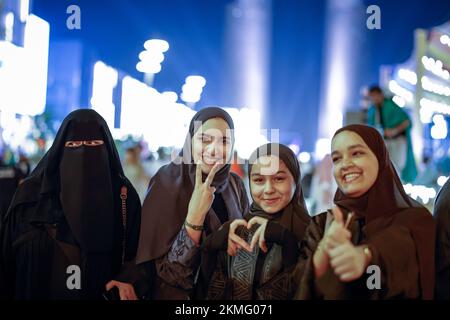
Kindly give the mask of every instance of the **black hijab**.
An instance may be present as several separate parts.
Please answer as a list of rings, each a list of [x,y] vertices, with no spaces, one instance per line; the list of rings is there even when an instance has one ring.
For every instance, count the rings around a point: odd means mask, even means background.
[[[46,199],[53,197],[59,198],[63,213],[76,241],[85,252],[107,252],[113,249],[114,222],[119,217],[120,203],[120,188],[123,184],[128,187],[128,203],[138,201],[136,193],[129,182],[124,176],[119,157],[112,136],[104,119],[96,111],[89,109],[79,109],[69,114],[63,121],[51,147],[30,175],[21,185],[13,200],[10,210],[21,203],[30,202],[38,202],[34,214],[30,219],[32,223],[36,222],[55,223],[58,219],[51,210],[42,210]],[[83,145],[74,149],[65,147],[65,143],[70,140],[74,141],[93,140],[103,140],[104,144],[96,147]]]
[[[256,202],[252,202],[250,209],[250,215],[258,216],[275,221],[279,223],[290,231],[295,234],[300,242],[303,238],[310,221],[310,217],[304,199],[302,191],[300,165],[293,151],[285,145],[276,143],[269,143],[258,148],[251,154],[249,161],[248,172],[250,177],[252,166],[259,157],[274,155],[284,162],[294,179],[296,186],[295,192],[291,201],[281,212],[273,214],[266,213]]]
[[[233,133],[234,125],[230,115],[221,108],[209,107],[196,113],[190,123],[189,130],[182,150],[177,157],[169,164],[162,167],[150,181],[148,192],[143,204],[141,229],[136,264],[156,259],[168,252],[173,240],[180,230],[187,215],[188,205],[194,188],[196,167],[191,153],[192,149],[192,138],[199,128],[209,119],[220,118],[226,121],[231,131],[232,144],[234,145],[234,137]],[[222,193],[228,185],[231,164],[228,163],[217,172],[211,185],[216,188],[216,193]],[[203,179],[207,178],[203,174]]]

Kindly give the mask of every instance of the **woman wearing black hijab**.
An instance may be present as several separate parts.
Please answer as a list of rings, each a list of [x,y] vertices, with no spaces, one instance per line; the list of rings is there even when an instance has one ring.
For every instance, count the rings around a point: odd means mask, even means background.
[[[286,146],[274,143],[261,146],[253,152],[249,160],[249,182],[253,203],[244,218],[225,223],[220,230],[210,235],[203,245],[203,255],[201,272],[202,290],[199,295],[207,299],[223,299],[244,300],[259,299],[263,300],[284,299],[291,299],[297,288],[293,272],[300,252],[300,245],[310,220],[302,193],[300,167],[295,154]]]
[[[303,275],[296,297],[300,299],[432,299],[435,279],[434,272],[434,252],[435,228],[432,216],[426,209],[407,195],[391,162],[382,137],[374,128],[362,125],[349,125],[338,130],[332,140],[332,157],[335,177],[338,187],[334,200],[336,207],[329,211],[315,216],[307,232],[305,250],[307,259],[298,264],[304,270]]]
[[[162,167],[150,181],[149,188],[142,210],[142,223],[136,263],[140,265],[136,268],[137,272],[127,281],[133,285],[139,296],[149,299],[187,299],[192,296],[196,275],[200,262],[200,244],[205,237],[216,230],[227,221],[242,217],[242,213],[248,211],[248,200],[242,180],[236,175],[230,172],[230,160],[233,153],[234,137],[234,124],[229,114],[220,108],[211,107],[203,109],[196,114],[191,121],[183,149],[171,163]],[[129,284],[114,282],[120,290],[130,290]]]
[[[134,260],[138,243],[140,220],[140,202],[137,194],[129,181],[125,178],[114,142],[104,119],[93,110],[82,109],[74,111],[65,118],[57,134],[52,146],[31,174],[20,186],[15,195],[0,231],[0,293],[3,298],[26,299],[100,299],[105,289],[105,284],[119,272],[125,262]]]

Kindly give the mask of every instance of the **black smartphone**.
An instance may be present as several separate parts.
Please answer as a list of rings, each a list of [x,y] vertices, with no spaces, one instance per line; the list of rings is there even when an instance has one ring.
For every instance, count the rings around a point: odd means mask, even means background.
[[[113,287],[113,288],[103,293],[103,298],[106,300],[120,300],[120,298],[119,289],[117,287]]]

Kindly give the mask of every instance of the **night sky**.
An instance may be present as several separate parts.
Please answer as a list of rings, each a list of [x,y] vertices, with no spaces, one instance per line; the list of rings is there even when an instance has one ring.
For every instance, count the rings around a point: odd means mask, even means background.
[[[62,39],[78,39],[97,54],[101,60],[140,79],[141,75],[134,69],[144,41],[150,38],[161,38],[170,42],[170,49],[166,54],[162,72],[156,76],[154,86],[161,91],[170,90],[179,91],[187,74],[198,73],[208,80],[199,105],[223,105],[226,98],[222,89],[226,85],[222,70],[225,51],[225,8],[232,0],[88,0],[33,0],[33,12],[51,23],[51,41]],[[326,2],[322,0],[274,0],[272,6],[272,27],[270,75],[269,126],[301,138],[303,147],[311,152],[316,136],[316,124],[319,118],[318,109],[320,100],[321,70],[324,53],[325,10]],[[380,65],[400,63],[409,58],[413,47],[413,31],[417,28],[428,28],[441,24],[450,19],[450,2],[446,0],[413,1],[400,0],[364,1],[365,5],[380,5],[382,30],[366,30],[364,37],[364,54],[369,62],[361,71],[368,84],[377,83]],[[81,9],[81,30],[67,30],[66,25],[66,7],[76,3]],[[302,117],[296,117],[301,111]]]

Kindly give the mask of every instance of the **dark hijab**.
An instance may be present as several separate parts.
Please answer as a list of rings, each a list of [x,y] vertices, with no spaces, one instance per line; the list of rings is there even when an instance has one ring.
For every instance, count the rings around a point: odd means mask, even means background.
[[[115,202],[120,202],[120,187],[125,184],[128,188],[128,203],[138,201],[137,195],[129,182],[124,176],[119,157],[112,136],[104,119],[96,111],[89,109],[79,109],[69,114],[63,121],[51,147],[19,189],[14,198],[10,209],[24,202],[38,202],[36,209],[30,223],[38,222],[55,223],[58,219],[51,210],[42,210],[40,206],[44,206],[45,200],[54,197],[58,197],[66,220],[76,241],[85,252],[107,252],[112,250],[114,238],[114,221],[121,216],[119,203],[115,206]],[[103,140],[103,144],[99,146],[90,146],[82,145],[76,148],[65,148],[66,141],[83,141],[85,140]]]
[[[208,107],[196,113],[190,123],[189,130],[182,150],[177,157],[170,164],[163,166],[151,180],[147,194],[143,204],[141,230],[136,263],[146,262],[160,257],[168,251],[175,237],[180,230],[187,215],[188,205],[194,188],[196,167],[192,155],[192,138],[199,128],[209,119],[220,118],[226,121],[231,131],[232,144],[234,145],[234,137],[233,133],[234,125],[230,115],[222,109],[215,107]],[[211,185],[216,188],[216,193],[222,193],[228,185],[228,181],[231,165],[228,163],[217,172]],[[207,178],[203,174],[203,179]]]
[[[300,165],[295,155],[291,149],[284,145],[275,143],[269,143],[258,148],[250,155],[248,170],[250,179],[250,177],[252,166],[259,157],[273,155],[282,160],[292,175],[296,185],[295,192],[291,201],[281,212],[273,214],[268,214],[255,202],[251,203],[250,212],[250,216],[260,216],[264,218],[278,222],[287,229],[296,235],[297,238],[300,242],[303,238],[310,221],[310,217],[304,199],[302,191]]]
[[[365,220],[367,237],[369,239],[389,226],[396,226],[407,227],[410,231],[414,240],[417,250],[420,273],[420,280],[422,292],[422,298],[429,299],[433,297],[434,283],[434,226],[429,223],[432,219],[431,214],[421,205],[407,195],[389,157],[388,152],[383,139],[376,129],[363,125],[349,125],[338,130],[333,138],[343,131],[349,131],[358,134],[364,141],[377,158],[379,166],[378,176],[373,185],[362,197],[353,198],[347,197],[339,188],[335,194],[334,203],[348,212],[353,211],[358,216]]]

